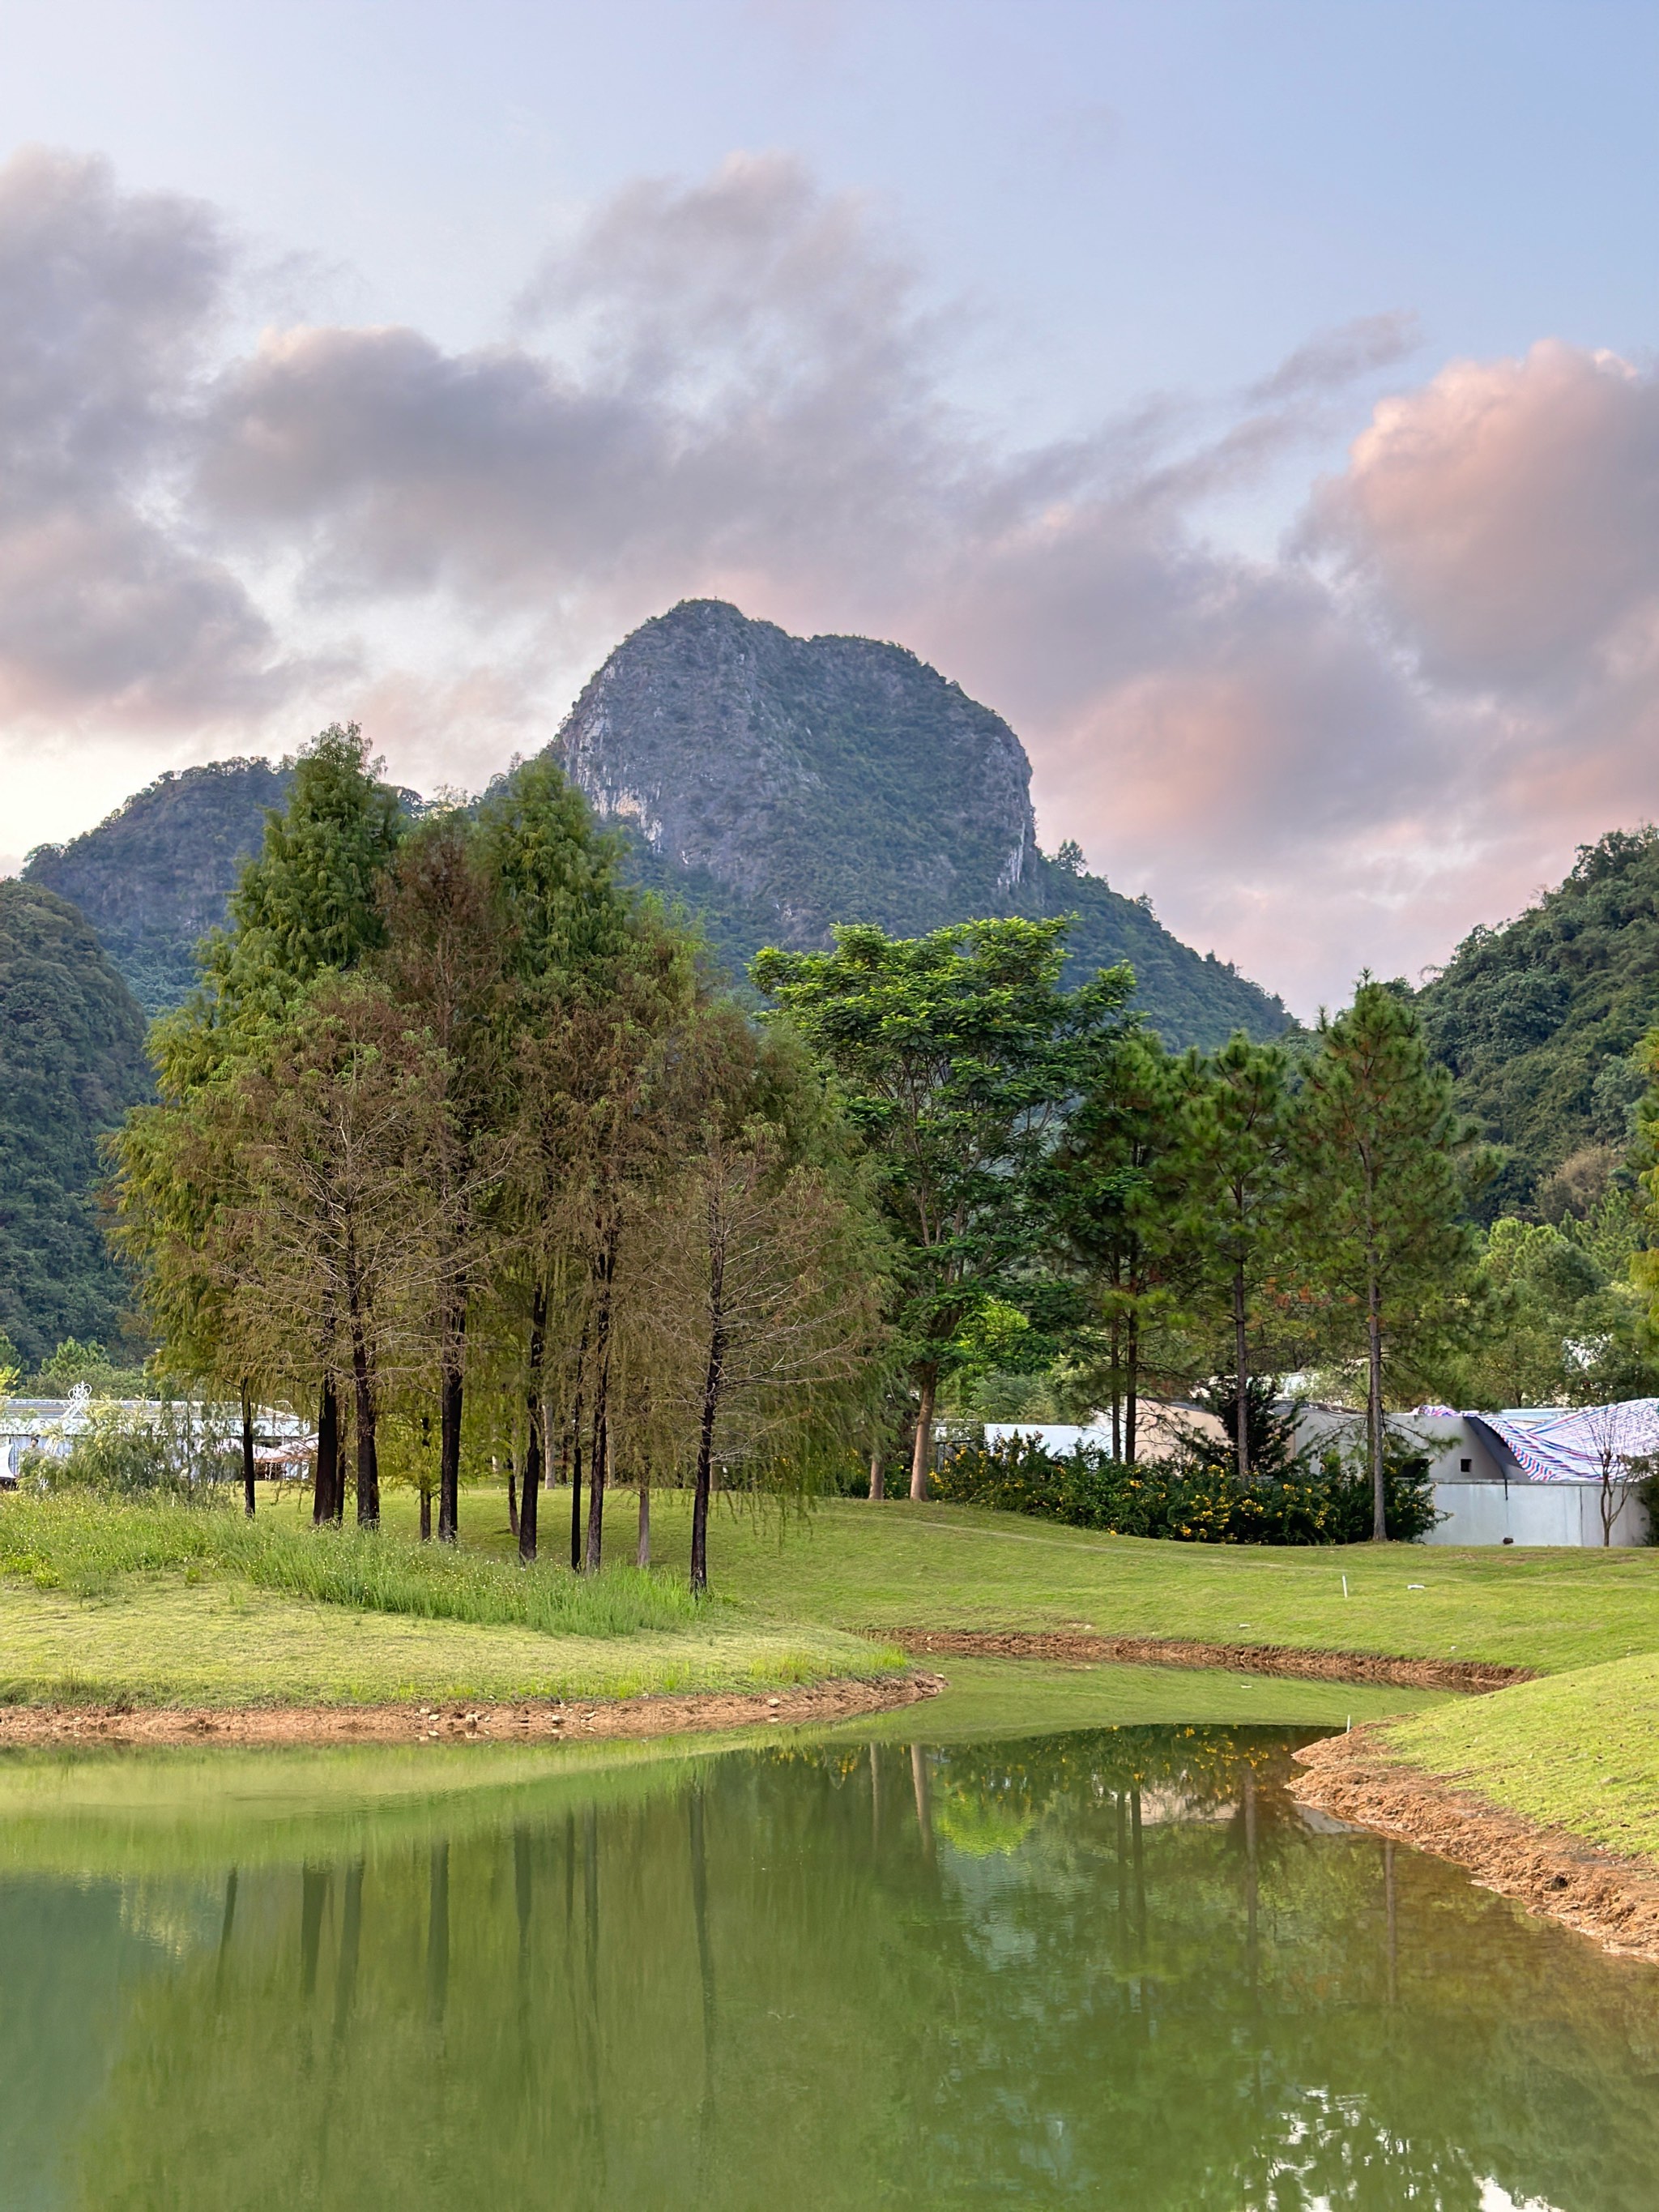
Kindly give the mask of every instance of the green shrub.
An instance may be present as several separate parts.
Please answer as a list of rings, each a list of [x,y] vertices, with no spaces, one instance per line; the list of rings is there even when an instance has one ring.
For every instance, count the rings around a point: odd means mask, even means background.
[[[240,1478],[240,1457],[223,1432],[205,1425],[187,1407],[165,1401],[140,1409],[94,1402],[87,1408],[87,1426],[62,1457],[40,1449],[25,1454],[18,1474],[23,1485],[54,1492],[88,1492],[112,1497],[188,1497]]]
[[[948,1454],[933,1486],[938,1498],[1038,1516],[1107,1533],[1195,1542],[1312,1545],[1365,1541],[1371,1533],[1371,1488],[1366,1470],[1332,1451],[1317,1462],[1293,1462],[1285,1473],[1242,1483],[1230,1468],[1180,1459],[1127,1466],[1097,1448],[1081,1445],[1062,1456],[1047,1452],[1035,1439],[1016,1437],[994,1445],[968,1444]],[[1394,1539],[1413,1540],[1426,1534],[1437,1521],[1426,1459],[1394,1448],[1388,1466],[1388,1528]]]

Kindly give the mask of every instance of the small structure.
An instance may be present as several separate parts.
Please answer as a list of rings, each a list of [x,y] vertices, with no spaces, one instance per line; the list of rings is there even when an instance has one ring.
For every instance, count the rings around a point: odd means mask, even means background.
[[[1200,1434],[1221,1443],[1226,1439],[1224,1426],[1215,1415],[1194,1405],[1143,1399],[1137,1408],[1136,1455],[1139,1460],[1153,1462],[1170,1457],[1185,1434]],[[1088,1425],[1044,1424],[1020,1421],[984,1424],[984,1435],[988,1446],[1018,1437],[1033,1439],[1052,1455],[1065,1456],[1080,1446],[1109,1453],[1113,1443],[1110,1425],[1098,1419]]]
[[[1597,1407],[1510,1408],[1499,1412],[1462,1411],[1444,1406],[1424,1406],[1388,1419],[1392,1431],[1417,1443],[1427,1457],[1438,1522],[1425,1540],[1431,1544],[1588,1547],[1644,1545],[1649,1541],[1649,1516],[1636,1491],[1632,1463],[1659,1449],[1659,1400],[1639,1399]],[[1364,1449],[1364,1416],[1347,1409],[1308,1406],[1297,1414],[1297,1442],[1316,1447],[1335,1442],[1346,1450]]]
[[[33,1451],[59,1458],[69,1455],[77,1437],[86,1434],[97,1415],[115,1415],[134,1424],[161,1424],[166,1409],[160,1400],[93,1400],[85,1384],[79,1384],[68,1399],[0,1399],[0,1489],[15,1488],[24,1455]],[[255,1414],[256,1471],[264,1479],[279,1481],[305,1479],[310,1472],[316,1437],[304,1419],[280,1408],[260,1407]],[[232,1449],[240,1431],[240,1408],[190,1403],[183,1407],[189,1428],[223,1437]]]

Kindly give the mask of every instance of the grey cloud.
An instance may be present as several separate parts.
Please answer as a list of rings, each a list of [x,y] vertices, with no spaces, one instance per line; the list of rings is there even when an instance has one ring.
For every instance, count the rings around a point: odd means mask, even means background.
[[[1366,316],[1320,333],[1291,352],[1270,375],[1247,389],[1245,400],[1253,406],[1275,406],[1291,400],[1329,393],[1408,358],[1423,343],[1419,319],[1413,311],[1395,310]]]
[[[231,252],[216,219],[199,204],[161,194],[119,195],[106,164],[30,149],[0,167],[0,467],[8,493],[0,516],[0,705],[11,717],[96,712],[139,723],[249,709],[271,696],[270,628],[229,570],[192,544],[188,526],[165,516],[169,478],[192,433],[192,386],[222,310]]]
[[[316,626],[357,620],[394,641],[366,650],[356,705],[441,775],[444,744],[531,745],[562,683],[626,628],[680,595],[714,591],[798,629],[851,629],[903,639],[1011,716],[1031,749],[1047,835],[1077,835],[1126,889],[1152,888],[1166,919],[1312,1005],[1363,965],[1414,967],[1547,872],[1550,849],[1628,811],[1638,728],[1651,726],[1651,526],[1659,464],[1651,384],[1594,356],[1462,365],[1382,406],[1297,545],[1279,560],[1247,560],[1205,543],[1193,518],[1205,499],[1276,464],[1329,394],[1408,349],[1406,319],[1372,317],[1299,348],[1218,428],[1168,396],[1074,439],[1009,452],[942,399],[951,333],[859,200],[823,193],[799,162],[778,155],[733,158],[701,184],[636,183],[592,212],[526,288],[509,343],[458,355],[412,329],[289,324],[228,360],[211,356],[238,265],[221,228],[191,203],[118,195],[101,168],[41,155],[0,179],[0,450],[22,496],[0,530],[0,707],[125,716],[240,711],[256,723],[305,678],[239,575],[273,575]],[[398,659],[398,626],[435,641],[419,672]]]

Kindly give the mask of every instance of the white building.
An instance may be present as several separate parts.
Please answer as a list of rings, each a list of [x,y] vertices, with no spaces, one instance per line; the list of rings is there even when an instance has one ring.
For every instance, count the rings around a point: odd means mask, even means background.
[[[1648,1516],[1627,1476],[1628,1461],[1659,1449],[1659,1400],[1642,1399],[1591,1407],[1513,1408],[1483,1413],[1431,1406],[1389,1418],[1391,1429],[1418,1442],[1429,1459],[1435,1505],[1442,1518],[1425,1540],[1431,1544],[1602,1547],[1605,1499],[1613,1547],[1638,1546],[1648,1540]],[[1298,1441],[1316,1444],[1334,1441],[1350,1448],[1363,1443],[1364,1415],[1340,1409],[1308,1407],[1298,1416]]]

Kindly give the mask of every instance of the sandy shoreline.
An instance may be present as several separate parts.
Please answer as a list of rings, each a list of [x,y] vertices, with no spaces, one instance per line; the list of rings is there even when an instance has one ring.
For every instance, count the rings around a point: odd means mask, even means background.
[[[445,1737],[514,1743],[653,1736],[668,1734],[722,1731],[747,1725],[823,1723],[891,1711],[933,1697],[945,1686],[938,1675],[916,1671],[886,1681],[844,1679],[770,1693],[719,1692],[503,1704],[475,1701],[414,1705],[170,1708],[0,1708],[0,1746],[82,1743],[276,1745],[415,1741]]]
[[[1461,1865],[1480,1883],[1591,1938],[1609,1950],[1659,1963],[1659,1869],[1496,1808],[1478,1796],[1390,1759],[1377,1750],[1370,1728],[1363,1727],[1310,1746],[1295,1754],[1301,1770],[1291,1784],[1297,1802]]]
[[[1191,1640],[1065,1632],[884,1631],[878,1632],[914,1656],[982,1656],[1164,1665],[1176,1668],[1210,1668],[1337,1682],[1418,1688],[1442,1688],[1482,1693],[1536,1678],[1534,1669],[1492,1663],[1396,1657],[1340,1650],[1316,1650],[1275,1645],[1234,1645]]]

